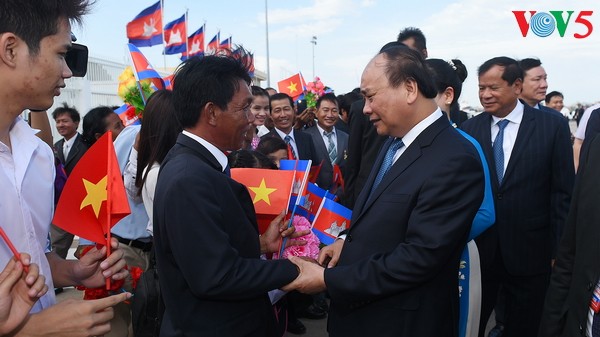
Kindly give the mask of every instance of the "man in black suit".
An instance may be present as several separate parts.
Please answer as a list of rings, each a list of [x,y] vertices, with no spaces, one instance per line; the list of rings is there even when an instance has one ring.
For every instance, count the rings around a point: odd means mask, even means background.
[[[368,116],[364,116],[362,113],[365,103],[364,98],[353,103],[350,108],[348,120],[349,128],[348,162],[346,171],[345,182],[346,183],[344,195],[342,199],[342,204],[351,209],[353,208],[358,196],[362,190],[371,171],[377,155],[386,138],[378,135]],[[402,44],[421,53],[423,58],[427,58],[428,54],[426,44],[426,39],[423,33],[419,28],[412,27],[408,27],[400,31],[397,40],[386,44],[381,49],[398,44]]]
[[[545,100],[548,86],[547,79],[547,74],[544,69],[540,60],[532,58],[526,58],[519,61],[519,65],[523,72],[523,79],[522,90],[519,98],[532,107],[543,111],[556,114],[558,111],[546,106],[540,104],[540,102]]]
[[[476,239],[480,254],[482,278],[482,309],[481,322],[487,322],[497,298],[498,288],[502,286],[506,300],[503,336],[533,336],[537,333],[546,289],[548,285],[552,258],[567,215],[574,178],[574,167],[571,160],[570,134],[567,120],[558,114],[541,111],[519,101],[518,97],[521,92],[523,73],[516,60],[506,57],[496,57],[485,62],[478,70],[479,82],[479,97],[485,112],[464,122],[462,128],[480,143],[486,156],[491,174],[497,223]],[[480,325],[480,336],[484,336],[485,324]]]
[[[178,118],[184,130],[162,164],[157,183],[154,205],[154,236],[161,291],[166,306],[160,336],[275,336],[275,315],[267,293],[292,281],[298,274],[296,267],[287,260],[260,260],[260,254],[275,251],[279,248],[280,230],[285,236],[291,232],[279,227],[282,217],[278,217],[260,238],[252,201],[246,188],[230,178],[227,158],[224,152],[241,148],[248,132],[253,132],[253,115],[250,110],[252,97],[249,86],[251,80],[244,64],[233,56],[208,56],[186,60],[177,70],[174,81],[173,98]]]
[[[348,140],[348,134],[336,128],[336,123],[339,118],[339,105],[336,97],[332,94],[326,94],[318,99],[316,106],[317,110],[315,114],[317,121],[316,125],[303,131],[311,136],[316,149],[316,165],[322,164],[316,183],[325,190],[330,190],[334,184],[334,176],[333,165],[337,165],[342,171],[346,163]],[[342,189],[331,191],[341,196]]]
[[[314,165],[318,165],[317,160],[315,147],[311,137],[299,130],[293,128],[296,118],[293,101],[291,97],[284,93],[276,93],[270,97],[270,112],[274,127],[271,131],[261,137],[278,137],[285,141],[291,148],[291,152],[295,159],[304,160],[312,160]]]
[[[598,311],[591,308],[593,293],[597,298],[599,290],[597,286],[600,273],[600,252],[598,248],[598,239],[600,235],[600,227],[597,222],[600,217],[600,180],[598,174],[600,167],[600,137],[596,136],[590,137],[590,146],[583,151],[581,158],[587,161],[580,166],[568,218],[558,251],[547,294],[540,326],[539,337],[584,336],[598,337],[597,332],[592,329],[592,325],[597,325],[600,318]]]
[[[368,64],[362,75],[361,90],[366,98],[364,113],[368,116],[380,135],[389,136],[384,144],[353,212],[351,226],[344,240],[340,239],[322,250],[319,260],[322,264],[326,257],[331,257],[330,268],[325,269],[318,265],[298,259],[291,259],[300,267],[300,275],[289,287],[305,292],[328,290],[331,298],[328,327],[330,336],[417,336],[422,337],[455,336],[458,330],[458,269],[460,255],[465,245],[472,221],[482,201],[484,188],[483,173],[479,156],[472,144],[452,127],[433,99],[437,92],[423,59],[418,52],[402,46],[386,48]]]
[[[54,144],[54,151],[64,168],[68,177],[76,164],[87,150],[88,146],[83,142],[82,137],[77,131],[80,121],[80,115],[76,109],[68,106],[66,103],[61,107],[59,107],[53,111],[52,116],[56,123],[56,128],[58,132],[63,138]],[[66,258],[74,237],[72,234],[52,224],[51,229],[51,238],[53,250],[64,259]]]

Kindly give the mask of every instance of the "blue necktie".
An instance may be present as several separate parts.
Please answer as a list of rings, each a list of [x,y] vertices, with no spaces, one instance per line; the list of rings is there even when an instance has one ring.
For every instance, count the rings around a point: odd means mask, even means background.
[[[231,170],[229,164],[227,164],[223,171],[223,174],[224,172],[227,176],[231,177]]]
[[[335,145],[333,141],[333,132],[328,132],[324,131],[323,134],[327,137],[328,141],[328,145],[327,149],[328,151],[328,155],[331,163],[334,164],[337,157],[337,151]]]
[[[295,157],[292,159],[296,159],[298,158],[292,145],[291,144],[291,140],[292,140],[291,136],[287,135],[284,138],[285,143],[288,145],[291,151],[293,157]]]
[[[592,323],[592,337],[600,337],[600,318],[599,313],[595,313],[593,316]]]
[[[503,179],[504,171],[504,155],[503,146],[504,130],[510,121],[506,120],[501,120],[497,122],[497,126],[499,127],[499,131],[494,141],[493,146],[493,150],[495,161],[495,166],[498,179],[498,183],[501,184]]]
[[[395,138],[392,142],[386,153],[381,165],[378,173],[374,181],[371,190],[371,194],[381,182],[383,178],[387,173],[390,169],[393,163],[393,158],[396,153],[404,144],[400,138]]]

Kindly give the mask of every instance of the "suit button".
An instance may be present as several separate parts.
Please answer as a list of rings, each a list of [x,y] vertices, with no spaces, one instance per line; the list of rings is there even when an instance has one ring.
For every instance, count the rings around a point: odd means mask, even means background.
[[[498,193],[497,195],[497,199],[500,200],[502,200],[503,196],[503,194],[502,193]]]
[[[582,326],[580,324],[579,329],[580,334],[584,334],[584,330]]]
[[[591,291],[594,285],[592,285],[594,284],[590,282],[589,284],[588,282],[588,291]]]
[[[348,234],[345,241],[348,242],[352,242],[352,235]]]

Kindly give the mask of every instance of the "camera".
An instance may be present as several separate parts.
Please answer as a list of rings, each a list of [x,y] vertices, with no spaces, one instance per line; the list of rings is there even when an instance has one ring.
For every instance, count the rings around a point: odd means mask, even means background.
[[[73,43],[71,48],[67,51],[66,58],[66,62],[74,77],[84,77],[87,72],[88,54],[88,50],[87,46],[79,44]]]

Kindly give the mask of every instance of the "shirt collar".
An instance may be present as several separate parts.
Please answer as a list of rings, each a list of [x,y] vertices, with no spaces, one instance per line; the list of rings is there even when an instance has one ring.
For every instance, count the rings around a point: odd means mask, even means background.
[[[509,120],[509,122],[514,123],[518,125],[521,121],[523,116],[524,111],[524,107],[523,103],[519,100],[517,100],[517,103],[515,107],[506,117],[502,118],[496,117],[497,116],[492,116],[492,125],[498,124],[497,123],[497,122],[503,119]]]
[[[183,130],[182,133],[187,136],[193,139],[199,143],[207,149],[215,158],[221,166],[221,171],[224,171],[228,164],[228,160],[226,155],[220,150],[215,146],[201,137],[190,132],[186,130]]]
[[[402,138],[402,142],[407,149],[413,141],[428,127],[432,124],[438,119],[443,116],[446,118],[441,111],[438,107],[434,112],[417,124]]]
[[[317,123],[316,125],[318,129],[321,136],[323,136],[325,132],[328,132],[325,130]],[[336,135],[336,131],[335,126],[334,126],[331,131],[334,134],[332,135]]]
[[[277,128],[274,128],[274,129],[279,135],[282,139],[289,135],[294,142],[295,142],[294,131],[293,127],[289,134],[285,134],[285,133]]]

